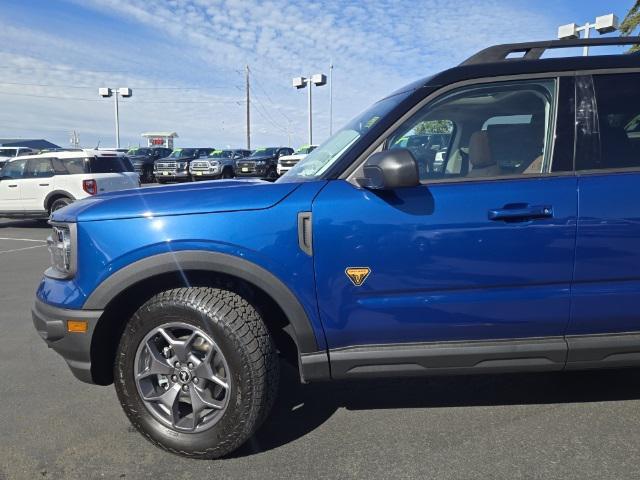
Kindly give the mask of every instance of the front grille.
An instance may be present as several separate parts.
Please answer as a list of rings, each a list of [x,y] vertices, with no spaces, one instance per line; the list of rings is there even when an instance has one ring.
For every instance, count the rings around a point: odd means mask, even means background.
[[[195,161],[190,164],[190,169],[193,171],[199,171],[197,170],[204,171],[208,171],[211,165],[207,162],[199,161]]]
[[[255,162],[252,162],[242,161],[237,163],[237,169],[239,173],[253,173],[256,171],[256,167]]]
[[[156,170],[160,172],[166,171],[169,172],[175,172],[177,169],[177,163],[175,162],[160,162],[156,163]]]
[[[299,160],[281,160],[280,165],[286,167],[291,167],[296,165],[298,161]]]

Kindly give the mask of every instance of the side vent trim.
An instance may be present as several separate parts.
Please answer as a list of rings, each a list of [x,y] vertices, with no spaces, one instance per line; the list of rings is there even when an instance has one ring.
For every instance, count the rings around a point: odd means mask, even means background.
[[[299,248],[306,254],[310,256],[314,255],[313,254],[312,243],[312,216],[311,212],[299,212],[297,217],[298,233],[298,240]]]

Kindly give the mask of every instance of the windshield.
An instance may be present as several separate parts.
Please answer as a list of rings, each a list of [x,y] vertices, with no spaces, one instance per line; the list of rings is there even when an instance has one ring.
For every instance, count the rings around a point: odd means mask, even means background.
[[[169,156],[169,158],[182,158],[189,157],[193,155],[193,150],[191,149],[174,149],[172,153]]]
[[[17,149],[13,148],[2,148],[4,149],[0,149],[0,156],[6,157],[10,157],[17,156]]]
[[[293,155],[298,155],[309,154],[317,147],[313,146],[306,145],[301,147],[293,153],[295,154]]]
[[[255,157],[272,156],[276,154],[277,148],[258,148],[249,156],[251,157]]]
[[[147,148],[133,148],[126,151],[127,155],[132,156],[141,156],[146,155],[150,153],[150,150]]]
[[[286,181],[314,180],[318,178],[340,159],[347,150],[370,130],[381,118],[387,114],[409,95],[412,91],[406,91],[381,100],[356,117],[340,130],[321,145],[316,148],[295,166],[282,176],[279,180]]]
[[[233,153],[232,151],[228,150],[214,150],[209,154],[209,158],[231,158]]]

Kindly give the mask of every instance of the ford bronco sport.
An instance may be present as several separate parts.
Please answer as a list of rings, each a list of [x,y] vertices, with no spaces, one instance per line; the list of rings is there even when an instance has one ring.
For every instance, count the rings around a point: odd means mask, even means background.
[[[459,66],[414,83],[374,104],[275,182],[226,180],[103,194],[52,213],[51,264],[39,286],[32,316],[37,330],[82,381],[104,385],[113,383],[130,422],[152,442],[172,452],[194,457],[215,458],[233,451],[246,441],[267,416],[277,391],[279,355],[297,364],[302,382],[366,377],[526,371],[552,371],[640,365],[640,137],[636,134],[640,113],[640,55],[607,55],[590,57],[540,58],[550,48],[638,44],[640,37],[542,42],[497,46],[478,53]],[[443,132],[448,141],[441,169],[418,164],[414,149],[403,148],[397,139],[426,132]]]

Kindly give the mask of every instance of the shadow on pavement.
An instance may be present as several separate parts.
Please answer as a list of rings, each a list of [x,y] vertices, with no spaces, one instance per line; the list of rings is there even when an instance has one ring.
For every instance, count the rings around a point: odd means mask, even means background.
[[[39,220],[30,220],[11,220],[0,222],[0,228],[7,228],[11,227],[15,228],[36,229],[50,229],[50,226],[45,219]]]
[[[573,372],[536,373],[438,377],[424,377],[324,383],[300,385],[297,376],[297,370],[282,362],[280,391],[271,415],[254,436],[231,457],[242,457],[273,449],[293,441],[311,432],[330,418],[339,407],[353,410],[518,405],[620,401],[640,398],[640,383],[637,369],[608,370]]]

